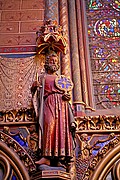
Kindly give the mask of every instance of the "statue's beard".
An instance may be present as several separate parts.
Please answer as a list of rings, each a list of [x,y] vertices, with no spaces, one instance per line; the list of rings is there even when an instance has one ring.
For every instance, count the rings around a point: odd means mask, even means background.
[[[50,65],[52,66],[47,65],[46,68],[46,70],[50,70],[52,73],[58,71],[59,67],[59,65]]]

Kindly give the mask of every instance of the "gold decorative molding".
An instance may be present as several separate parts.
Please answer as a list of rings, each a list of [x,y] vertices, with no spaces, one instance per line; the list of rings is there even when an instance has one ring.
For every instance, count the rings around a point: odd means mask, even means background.
[[[99,133],[107,130],[107,132],[114,131],[119,131],[120,129],[120,116],[86,116],[82,117],[77,117],[76,120],[77,128],[77,132],[88,132],[86,133],[91,132],[99,132]]]
[[[119,160],[114,164],[113,169],[113,173],[114,179],[119,180],[120,178],[120,157]]]
[[[76,166],[77,174],[77,178],[83,180],[95,180],[100,179],[98,180],[103,180],[105,176],[110,171],[110,167],[113,167],[113,165],[120,157],[119,149],[120,147],[120,136],[112,133],[106,138],[105,139],[105,135],[100,141],[100,139],[95,142],[92,144],[88,141],[88,137],[87,134],[85,134],[81,135],[82,141],[80,147],[80,152],[81,152],[76,159]],[[97,151],[96,155],[94,155],[93,151]],[[101,143],[104,146],[100,146]],[[116,174],[117,176],[119,175],[117,174]],[[101,177],[103,178],[98,178]]]
[[[9,179],[11,171],[10,165],[9,162],[5,156],[3,156],[0,152],[0,165],[1,169],[3,172],[4,179]],[[0,175],[0,177],[1,177],[1,176]]]
[[[22,108],[18,110],[1,111],[0,112],[0,126],[6,125],[10,124],[9,125],[14,123],[15,126],[15,124],[19,124],[23,123],[23,124],[36,122],[34,118],[34,110],[32,108],[26,109],[28,108]]]
[[[21,160],[20,160],[18,155],[14,152],[16,151],[12,151],[15,149],[11,150],[3,141],[0,141],[0,166],[3,168],[1,169],[6,170],[3,172],[3,176],[4,180],[7,179],[12,179],[12,176],[16,175],[14,176],[18,179],[30,180],[29,179],[29,177],[28,172],[25,167]],[[2,167],[3,163],[5,167],[6,165],[5,169]],[[9,169],[9,165],[10,167],[12,169]],[[5,171],[7,170],[7,174]]]
[[[82,101],[74,101],[73,104],[80,104],[85,106],[85,103]]]
[[[16,153],[19,157],[25,166],[29,173],[30,172],[31,172],[35,170],[36,168],[36,167],[32,159],[25,149],[26,148],[24,148],[16,141],[10,136],[9,135],[4,133],[5,132],[0,131],[0,141],[1,141],[5,144],[11,149],[12,149],[12,151]]]
[[[110,170],[110,169],[114,164],[115,163],[120,159],[120,151],[119,153],[120,145],[120,136],[117,136],[116,138],[112,140],[106,145],[101,149],[97,155],[97,156],[94,157],[90,163],[89,167],[88,168],[88,172],[87,170],[86,174],[89,174],[89,178],[91,178],[91,180],[95,180],[100,179],[100,180],[104,179],[104,178]],[[119,176],[117,173],[118,177],[120,177],[120,173]]]

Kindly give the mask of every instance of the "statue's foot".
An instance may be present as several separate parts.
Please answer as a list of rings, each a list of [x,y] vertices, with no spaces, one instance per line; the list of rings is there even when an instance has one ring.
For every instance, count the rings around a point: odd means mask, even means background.
[[[43,157],[44,158],[42,158],[39,160],[35,162],[35,164],[40,165],[44,164],[50,166],[50,160],[47,159]]]
[[[66,166],[60,162],[58,162],[57,165],[59,167],[65,168],[66,170]]]

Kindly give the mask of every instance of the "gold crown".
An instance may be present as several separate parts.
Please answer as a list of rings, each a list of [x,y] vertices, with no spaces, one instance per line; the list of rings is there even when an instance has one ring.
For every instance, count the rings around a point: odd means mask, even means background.
[[[61,26],[57,26],[57,25],[56,21],[49,20],[45,22],[47,23],[43,25],[45,26],[42,26],[40,30],[36,33],[37,35],[37,40],[36,38],[37,46],[37,53],[39,54],[44,53],[50,49],[52,49],[57,52],[61,52],[65,54],[66,52],[66,40],[64,35],[63,30]]]

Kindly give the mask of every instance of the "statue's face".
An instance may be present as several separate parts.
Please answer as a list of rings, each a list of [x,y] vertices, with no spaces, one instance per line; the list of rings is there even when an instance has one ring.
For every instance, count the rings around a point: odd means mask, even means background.
[[[57,71],[59,68],[59,61],[57,56],[50,56],[47,63],[47,68],[46,69],[52,72],[52,73]]]
[[[58,58],[55,56],[51,56],[48,61],[49,65],[50,66],[56,67],[54,66],[58,65]]]

